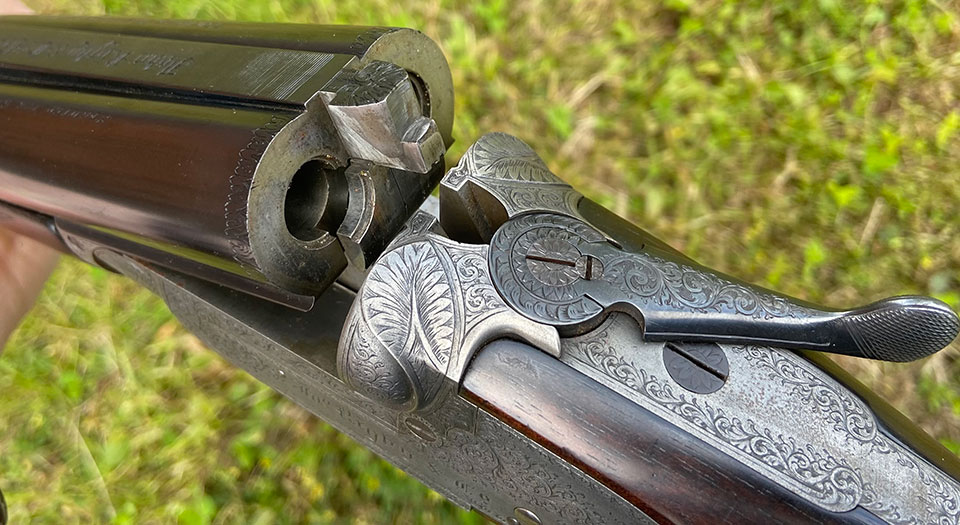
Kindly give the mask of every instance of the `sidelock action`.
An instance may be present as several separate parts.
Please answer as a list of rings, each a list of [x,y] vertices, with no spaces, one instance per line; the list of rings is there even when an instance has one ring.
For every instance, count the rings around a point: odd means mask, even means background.
[[[0,17],[0,222],[137,281],[162,297],[185,326],[225,357],[452,500],[502,523],[956,523],[960,517],[960,461],[814,350],[891,361],[908,361],[930,355],[954,341],[960,321],[945,303],[926,297],[896,297],[845,312],[821,308],[737,280],[699,265],[657,238],[610,213],[566,184],[521,139],[497,132],[482,136],[444,177],[443,155],[452,142],[452,81],[442,54],[424,35],[410,30],[92,19]],[[427,196],[439,184],[439,201]]]

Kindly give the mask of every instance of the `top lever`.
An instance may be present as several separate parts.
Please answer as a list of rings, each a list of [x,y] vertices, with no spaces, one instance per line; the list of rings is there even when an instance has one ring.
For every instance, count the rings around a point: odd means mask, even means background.
[[[593,211],[589,221],[583,217],[588,201],[554,175],[525,143],[506,134],[490,134],[480,139],[441,183],[441,220],[447,233],[463,232],[490,242],[488,261],[493,284],[509,306],[533,321],[556,327],[562,336],[571,336],[593,329],[611,311],[625,311],[637,319],[647,341],[685,341],[767,345],[792,349],[808,349],[888,361],[910,361],[932,354],[949,344],[960,331],[960,318],[944,303],[933,298],[909,296],[890,298],[850,311],[835,311],[816,307],[737,280],[694,263],[641,231],[631,235],[651,242],[625,241],[623,226],[608,229],[597,224],[606,220]]]
[[[700,267],[649,251],[629,252],[612,245],[603,235],[580,220],[559,215],[539,213],[522,216],[505,223],[493,237],[489,258],[493,282],[509,304],[531,319],[556,326],[562,333],[576,333],[599,322],[606,311],[619,310],[633,314],[641,323],[645,340],[759,344],[792,349],[810,349],[888,361],[911,361],[939,351],[957,336],[960,321],[947,305],[935,299],[923,297],[895,297],[850,311],[828,311],[814,308]]]

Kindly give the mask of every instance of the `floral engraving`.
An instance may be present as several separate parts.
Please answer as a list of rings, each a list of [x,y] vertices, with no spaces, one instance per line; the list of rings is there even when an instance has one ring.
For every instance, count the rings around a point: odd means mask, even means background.
[[[372,268],[348,316],[347,327],[338,352],[338,366],[341,377],[357,391],[394,409],[409,410],[428,405],[442,395],[444,376],[457,347],[457,332],[460,320],[456,314],[456,300],[450,277],[435,246],[430,241],[409,239],[384,255]]]
[[[772,352],[762,347],[738,345],[729,347],[733,352],[740,353],[750,362],[769,371],[769,377],[784,385],[792,386],[791,395],[796,396],[797,400],[814,407],[821,413],[834,430],[843,432],[847,439],[868,443],[885,451],[889,451],[889,442],[879,434],[875,419],[862,402],[847,390],[835,388],[824,381],[807,366],[778,352]]]
[[[698,268],[663,259],[648,253],[629,254],[605,264],[607,275],[610,281],[616,283],[628,297],[662,306],[701,313],[711,312],[740,314],[758,319],[767,319],[784,317],[797,318],[807,317],[813,314],[813,310],[791,303],[786,299],[770,293],[765,293],[720,277]]]
[[[873,453],[893,455],[902,467],[914,472],[926,489],[928,498],[937,504],[940,514],[939,523],[956,523],[960,517],[960,487],[955,480],[949,478],[879,432],[876,420],[865,404],[851,392],[830,382],[820,371],[815,371],[808,363],[765,348],[753,346],[730,346],[732,351],[743,355],[748,361],[770,372],[769,377],[783,385],[792,387],[791,394],[804,403],[818,411],[833,429],[843,433],[846,439],[860,442],[867,445]],[[901,515],[901,509],[880,498],[862,502],[863,506],[891,523],[922,523],[914,517]]]
[[[527,184],[520,184],[514,185],[502,184],[492,189],[504,205],[510,216],[533,210],[553,211],[567,215],[575,215],[576,205],[582,196],[566,187],[532,187]],[[490,189],[492,185],[485,186]]]
[[[484,135],[470,147],[457,166],[448,175],[448,181],[453,185],[457,185],[466,177],[484,178],[505,181],[515,181],[531,183],[543,183],[567,185],[552,173],[535,151],[520,139],[508,134],[495,132]]]
[[[417,348],[428,358],[433,366],[445,371],[453,344],[453,304],[450,285],[433,246],[429,243],[411,243],[391,252],[371,270],[362,292],[362,301],[371,306],[364,311],[364,317],[371,329],[386,346],[398,348]]]
[[[503,225],[493,237],[489,254],[491,271],[498,290],[512,306],[532,319],[548,324],[559,325],[573,324],[594,318],[603,311],[602,306],[586,295],[583,282],[579,279],[555,284],[548,284],[534,275],[529,266],[527,256],[537,243],[547,241],[575,245],[587,239],[593,242],[603,242],[603,236],[579,220],[555,215],[529,214],[517,218]]]
[[[343,369],[350,371],[344,375],[354,389],[373,399],[392,407],[400,407],[409,402],[413,395],[410,389],[410,378],[405,376],[401,368],[392,357],[374,348],[375,342],[369,337],[358,337],[357,331],[366,329],[361,325],[359,318],[354,318],[346,329],[346,337],[355,343],[354,351],[344,356]]]
[[[808,444],[798,443],[793,439],[772,432],[753,420],[729,416],[723,409],[679,391],[672,382],[660,379],[626,361],[606,339],[606,333],[601,333],[598,337],[565,347],[575,359],[614,379],[618,383],[674,414],[695,427],[754,459],[758,463],[793,480],[796,488],[829,509],[848,510],[854,508],[861,499],[864,491],[863,483],[856,471],[843,460]]]
[[[377,103],[385,99],[394,89],[408,78],[407,73],[401,68],[391,63],[374,60],[361,69],[354,71],[344,70],[325,88],[336,93],[330,104],[342,106],[357,106]]]
[[[487,491],[514,494],[519,501],[557,517],[564,523],[590,524],[607,523],[611,518],[598,513],[596,505],[589,505],[589,497],[580,484],[573,482],[570,478],[586,478],[584,474],[568,465],[559,470],[548,453],[536,446],[518,446],[524,440],[484,439],[498,431],[499,424],[488,417],[479,419],[476,435],[460,431],[451,432],[437,452],[440,464],[450,465],[460,476],[475,480]]]
[[[292,119],[288,116],[274,114],[268,122],[253,131],[249,143],[239,151],[237,163],[228,180],[229,188],[227,199],[224,205],[224,233],[229,241],[233,259],[245,268],[257,266],[250,244],[247,220],[249,195],[254,183],[254,174],[258,164],[274,136]]]
[[[445,407],[451,397],[456,397],[456,388],[473,351],[488,341],[488,334],[510,334],[557,353],[559,342],[555,331],[547,327],[536,326],[510,309],[494,288],[487,265],[487,246],[461,244],[439,236],[430,229],[436,223],[415,218],[406,231],[419,231],[400,240],[374,264],[350,311],[338,353],[340,376],[358,392],[403,412],[433,412]],[[445,431],[454,426],[444,424],[439,430]]]
[[[827,509],[842,513],[859,505],[887,522],[901,524],[955,524],[960,522],[960,484],[882,432],[872,411],[855,395],[818,368],[792,352],[767,347],[722,345],[730,363],[730,374],[727,384],[714,394],[690,394],[664,375],[665,370],[657,358],[659,345],[640,342],[634,321],[618,314],[592,333],[565,341],[561,360],[603,383],[800,496]],[[776,420],[788,413],[789,421]]]
[[[462,289],[464,316],[464,324],[467,330],[477,323],[501,311],[497,306],[502,304],[502,300],[489,279],[485,246],[462,246],[452,247],[444,245],[440,245],[452,262]]]
[[[550,171],[535,151],[517,137],[502,133],[489,133],[482,137],[468,149],[457,166],[446,175],[442,185],[457,189],[462,188],[465,183],[470,182],[490,194],[502,204],[509,218],[533,210],[550,211],[577,217],[577,204],[582,196]]]
[[[669,310],[697,313],[737,314],[757,319],[785,318],[804,318],[816,314],[814,310],[793,303],[789,300],[722,277],[704,269],[667,260],[647,252],[632,253],[618,249],[596,230],[576,218],[544,213],[523,215],[508,222],[499,229],[491,241],[491,270],[498,288],[510,304],[534,319],[547,324],[567,325],[585,322],[595,318],[615,303],[628,303],[637,309],[640,315],[645,316],[652,312]],[[545,282],[532,272],[527,261],[532,249],[548,241],[553,244],[569,246],[576,257],[567,256],[571,264],[583,253],[602,261],[603,276],[595,280],[575,279],[554,283]]]

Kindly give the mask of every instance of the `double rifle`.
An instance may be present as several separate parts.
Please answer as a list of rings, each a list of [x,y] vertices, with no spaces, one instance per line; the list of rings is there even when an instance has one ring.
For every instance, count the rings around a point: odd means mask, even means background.
[[[824,356],[825,352],[889,361],[910,361],[936,352],[956,338],[960,322],[947,305],[926,297],[895,297],[845,312],[825,309],[747,284],[699,265],[663,242],[590,201],[550,172],[539,156],[517,137],[492,132],[471,145],[457,166],[444,173],[454,110],[451,74],[439,48],[420,32],[394,28],[38,17],[0,17],[0,209],[3,225],[139,282],[161,297],[183,324],[224,357],[459,505],[502,523],[957,523],[960,518],[960,461]]]

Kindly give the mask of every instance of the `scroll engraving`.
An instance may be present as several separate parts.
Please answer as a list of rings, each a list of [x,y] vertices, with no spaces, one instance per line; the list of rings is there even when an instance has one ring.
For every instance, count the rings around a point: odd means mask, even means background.
[[[620,258],[606,265],[609,279],[617,284],[621,291],[630,296],[659,305],[702,313],[712,312],[723,313],[734,313],[758,319],[769,319],[782,317],[801,318],[808,316],[812,310],[791,303],[782,297],[757,291],[747,286],[727,280],[694,267],[667,260],[647,253],[638,253]]]
[[[605,339],[609,335],[602,331],[595,339],[563,348],[573,357],[580,360],[651,402],[666,410],[692,427],[721,441],[772,471],[794,480],[794,490],[832,510],[843,511],[853,509],[862,497],[863,483],[855,471],[843,462],[842,455],[834,456],[758,425],[754,419],[733,416],[721,407],[677,388],[663,373],[663,379],[629,363]]]
[[[371,61],[366,67],[356,70],[344,69],[325,86],[325,90],[334,92],[335,96],[331,100],[331,104],[346,106],[358,106],[378,103],[400,84],[407,80],[408,74],[402,69],[391,63],[379,61]]]
[[[877,423],[870,411],[861,400],[842,387],[834,383],[822,372],[814,368],[805,361],[791,358],[792,354],[771,352],[767,349],[753,346],[730,346],[731,351],[741,354],[752,364],[769,372],[769,378],[790,389],[790,394],[819,413],[824,421],[848,440],[858,442],[876,454],[891,455],[902,468],[914,473],[926,490],[929,501],[935,501],[944,512],[938,522],[956,523],[960,516],[960,485],[906,449],[900,446],[878,431]],[[899,508],[890,504],[885,495],[876,499],[868,501],[862,504],[879,516],[893,523],[917,523],[909,516],[902,516]]]
[[[359,318],[352,320],[345,328],[345,334],[357,343],[353,352],[345,358],[343,365],[351,371],[352,383],[353,388],[368,398],[373,399],[388,407],[403,408],[413,396],[410,379],[406,372],[393,357],[381,351],[367,334],[369,329],[361,324]]]
[[[591,321],[615,304],[631,304],[640,316],[663,311],[734,314],[756,319],[805,318],[817,312],[778,296],[727,279],[703,269],[662,258],[652,253],[623,251],[608,242],[601,233],[578,219],[554,214],[527,214],[507,222],[498,230],[491,241],[490,264],[498,289],[512,306],[537,321],[564,326]],[[589,278],[544,279],[529,262],[532,252],[543,251],[543,246],[553,246],[551,258],[559,269],[565,264],[572,271],[587,257],[592,257],[603,268],[602,273]]]
[[[582,280],[559,281],[553,286],[534,276],[526,257],[537,243],[569,245],[579,254],[575,246],[583,242],[604,242],[604,237],[581,221],[557,215],[533,214],[520,217],[504,224],[491,240],[490,265],[497,288],[509,303],[521,312],[541,322],[565,324],[581,322],[595,317],[603,312],[603,307],[585,293],[585,284]]]
[[[829,510],[843,512],[860,505],[888,522],[901,524],[956,523],[960,518],[960,485],[908,449],[881,433],[874,416],[863,402],[810,362],[788,351],[765,347],[722,345],[731,366],[725,387],[712,394],[697,394],[684,391],[670,379],[659,356],[659,344],[642,342],[633,319],[615,314],[593,333],[564,341],[561,360],[750,467],[776,483]]]
[[[446,181],[452,185],[458,185],[468,178],[491,179],[501,181],[524,182],[538,184],[568,185],[552,173],[535,151],[517,137],[503,133],[488,133],[470,147],[456,168],[451,169]]]
[[[551,453],[545,451],[516,446],[517,441],[501,439],[494,442],[461,432],[452,432],[443,448],[438,449],[439,463],[449,465],[461,475],[477,481],[487,492],[501,491],[517,495],[518,500],[533,506],[561,519],[563,523],[593,524],[606,523],[608,518],[602,515],[589,505],[587,493],[578,486],[563,480],[565,475],[556,471]],[[493,435],[498,424],[488,417],[480,419],[477,431],[478,436]],[[585,475],[571,467],[567,466],[563,469]],[[650,523],[646,519],[640,523]]]
[[[508,425],[483,412],[478,415],[475,433],[457,429],[444,437],[424,423],[418,430],[423,435],[437,434],[434,441],[426,442],[415,434],[391,428],[394,413],[349,389],[329,371],[283,343],[288,326],[270,326],[266,332],[246,324],[245,319],[257,318],[260,306],[255,302],[248,305],[216,296],[210,301],[198,300],[178,277],[172,281],[135,263],[124,265],[125,257],[113,256],[110,263],[161,295],[184,324],[225,357],[323,419],[366,447],[439,491],[446,497],[466,508],[474,508],[501,521],[511,515],[518,501],[533,506],[546,523],[566,523],[632,525],[652,523],[641,511],[579,469],[573,467]],[[327,311],[310,312],[310,327],[328,327]],[[306,346],[313,352],[318,342],[332,339],[321,335]],[[299,336],[316,337],[316,331],[304,329]],[[470,464],[479,455],[486,459],[482,462]],[[223,311],[222,304],[237,309]]]
[[[229,190],[227,200],[224,205],[224,234],[229,240],[234,260],[244,267],[257,265],[250,244],[247,226],[247,200],[252,187],[254,174],[258,164],[271,140],[291,120],[288,116],[274,115],[268,122],[253,131],[249,143],[239,152],[237,164],[229,178]]]
[[[577,204],[582,196],[550,171],[536,152],[520,139],[504,133],[490,133],[485,135],[469,148],[457,166],[449,171],[442,184],[456,192],[469,191],[467,185],[473,186],[489,194],[502,205],[508,218],[530,211],[547,211],[578,217]]]

